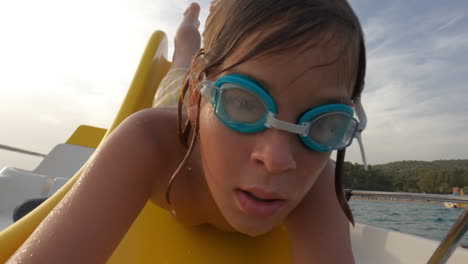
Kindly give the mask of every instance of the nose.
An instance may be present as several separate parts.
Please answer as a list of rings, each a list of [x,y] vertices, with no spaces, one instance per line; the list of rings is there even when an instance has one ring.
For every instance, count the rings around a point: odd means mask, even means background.
[[[288,132],[271,128],[258,134],[255,140],[255,146],[251,154],[251,158],[254,162],[259,164],[264,167],[269,174],[279,174],[296,169],[296,162],[293,149],[294,145],[293,140],[298,140],[295,135]]]

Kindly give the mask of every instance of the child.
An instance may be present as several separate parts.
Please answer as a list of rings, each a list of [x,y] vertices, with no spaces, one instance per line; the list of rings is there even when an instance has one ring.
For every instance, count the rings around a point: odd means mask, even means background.
[[[148,199],[171,212],[180,221],[188,225],[210,224],[222,230],[239,232],[253,236],[261,235],[282,224],[287,230],[291,245],[292,263],[354,263],[350,243],[348,220],[353,222],[351,212],[344,198],[341,182],[345,149],[363,128],[353,116],[352,106],[359,108],[359,97],[364,85],[365,57],[362,31],[358,20],[348,3],[342,0],[223,0],[209,16],[204,33],[204,48],[197,52],[190,66],[185,62],[194,52],[183,55],[182,39],[196,36],[180,30],[176,36],[176,51],[173,68],[190,68],[182,92],[178,108],[147,109],[133,115],[123,122],[97,150],[74,186],[11,259],[11,263],[67,263],[78,258],[81,263],[104,263],[115,249]],[[196,30],[199,6],[193,3],[186,13],[183,25]],[[330,159],[332,150],[338,150],[336,167]],[[197,49],[197,41],[185,42]],[[185,94],[189,95],[184,109]]]

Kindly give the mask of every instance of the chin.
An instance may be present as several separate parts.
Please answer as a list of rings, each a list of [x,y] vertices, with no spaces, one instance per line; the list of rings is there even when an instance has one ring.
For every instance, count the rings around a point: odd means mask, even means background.
[[[238,230],[238,232],[242,233],[251,237],[257,237],[265,234],[272,230],[272,228],[266,230],[260,229],[256,229],[242,230]]]
[[[257,237],[265,234],[269,232],[274,229],[275,225],[270,225],[263,223],[260,222],[256,224],[247,224],[241,225],[243,224],[237,224],[237,225],[233,223],[231,225],[233,226],[236,231],[242,233],[251,237]]]
[[[258,218],[246,215],[243,213],[224,216],[230,226],[236,231],[243,234],[247,235],[251,237],[257,237],[268,233],[282,224],[287,216],[289,211],[284,208],[275,214],[269,217],[264,217]]]

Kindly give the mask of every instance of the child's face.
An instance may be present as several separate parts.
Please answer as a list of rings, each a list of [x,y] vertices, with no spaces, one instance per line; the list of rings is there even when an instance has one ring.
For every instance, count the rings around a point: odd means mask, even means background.
[[[257,235],[267,232],[282,222],[287,216],[301,201],[313,185],[329,160],[331,152],[315,152],[305,147],[296,134],[274,129],[267,129],[261,132],[250,134],[237,132],[223,125],[215,115],[209,102],[201,105],[200,118],[200,146],[202,154],[205,177],[213,197],[220,211],[231,226],[240,232],[251,235]],[[312,66],[329,62],[331,57],[325,55],[334,53],[331,49],[318,47],[299,54],[283,54],[259,58],[245,62],[229,72],[248,76],[260,83],[273,99],[278,107],[278,119],[295,123],[300,115],[310,108],[329,103],[350,103],[352,89],[340,74],[343,62],[335,63],[329,66],[308,69]],[[229,65],[243,54],[242,47],[225,65]],[[263,202],[252,196],[268,200]]]

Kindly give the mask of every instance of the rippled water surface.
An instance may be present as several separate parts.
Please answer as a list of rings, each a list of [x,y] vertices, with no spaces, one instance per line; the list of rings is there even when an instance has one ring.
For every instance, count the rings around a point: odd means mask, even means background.
[[[382,201],[351,200],[350,205],[356,221],[362,223],[411,234],[439,241],[442,240],[463,210],[464,209],[452,209],[446,208],[441,204],[432,204],[404,202]],[[468,234],[465,234],[462,240],[462,245],[468,246]]]

